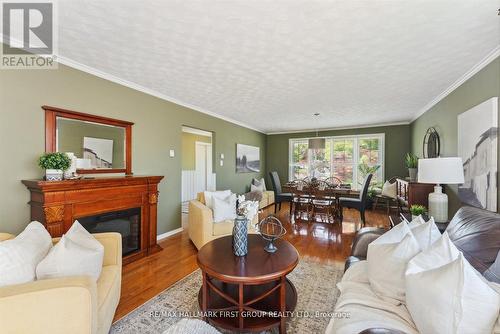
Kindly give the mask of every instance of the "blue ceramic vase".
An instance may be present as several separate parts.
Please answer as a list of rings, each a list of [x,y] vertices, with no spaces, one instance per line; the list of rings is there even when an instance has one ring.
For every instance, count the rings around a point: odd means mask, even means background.
[[[248,234],[247,219],[241,216],[237,216],[234,221],[233,234],[233,251],[234,255],[239,256],[245,256],[248,252]]]

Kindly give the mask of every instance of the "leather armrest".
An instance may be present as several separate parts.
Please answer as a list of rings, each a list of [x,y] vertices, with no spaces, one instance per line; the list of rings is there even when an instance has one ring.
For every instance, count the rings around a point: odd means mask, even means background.
[[[386,229],[373,227],[364,227],[359,230],[356,235],[354,239],[350,255],[355,257],[362,258],[366,258],[367,254],[368,244],[375,240],[381,235],[387,231]]]

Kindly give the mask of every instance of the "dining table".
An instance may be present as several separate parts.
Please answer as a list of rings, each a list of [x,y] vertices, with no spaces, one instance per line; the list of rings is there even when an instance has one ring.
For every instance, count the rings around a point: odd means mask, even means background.
[[[299,194],[296,196],[306,196],[309,198],[316,196],[322,198],[334,198],[334,204],[335,202],[333,213],[334,219],[341,217],[340,207],[338,203],[340,197],[358,197],[360,193],[359,191],[345,186],[336,186],[318,187],[310,184],[304,185],[299,190],[296,182],[291,181],[284,184],[282,187],[283,192],[294,194]]]

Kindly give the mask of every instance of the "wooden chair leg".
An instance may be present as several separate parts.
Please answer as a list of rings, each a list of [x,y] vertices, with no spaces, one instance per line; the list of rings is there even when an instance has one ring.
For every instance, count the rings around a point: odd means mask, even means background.
[[[277,211],[277,202],[275,202],[274,207],[274,212],[276,215]]]

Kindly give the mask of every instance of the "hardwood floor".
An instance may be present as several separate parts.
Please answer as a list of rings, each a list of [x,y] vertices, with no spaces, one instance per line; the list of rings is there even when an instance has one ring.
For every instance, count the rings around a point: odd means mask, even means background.
[[[115,321],[133,310],[198,268],[196,260],[197,250],[188,238],[187,230],[159,242],[164,251],[124,266],[123,271],[121,299],[115,315]],[[283,205],[282,210],[278,213],[278,217],[283,223],[287,231],[286,239],[296,247],[301,257],[324,263],[329,263],[337,261],[343,262],[350,253],[350,249],[355,232],[360,226],[359,212],[352,210],[344,210],[344,223],[325,224],[320,222],[312,223],[298,221],[292,224],[288,212],[288,206]],[[367,211],[366,216],[367,226],[388,227],[389,221],[385,211]],[[262,218],[273,212],[273,205],[264,210],[260,216]]]

